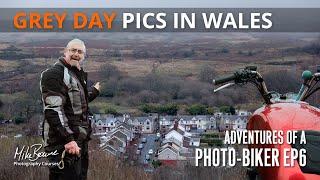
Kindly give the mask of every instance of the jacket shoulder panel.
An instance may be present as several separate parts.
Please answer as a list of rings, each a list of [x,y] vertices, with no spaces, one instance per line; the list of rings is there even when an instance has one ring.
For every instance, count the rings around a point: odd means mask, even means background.
[[[42,80],[55,79],[63,81],[64,72],[64,68],[63,65],[61,65],[55,64],[55,65],[47,69],[41,73]]]

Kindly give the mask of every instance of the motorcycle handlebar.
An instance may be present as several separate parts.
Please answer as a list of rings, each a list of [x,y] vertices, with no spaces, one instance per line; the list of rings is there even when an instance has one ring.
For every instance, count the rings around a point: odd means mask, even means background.
[[[268,91],[263,79],[261,75],[256,71],[258,69],[254,66],[247,66],[246,68],[238,70],[234,74],[230,75],[220,78],[213,80],[213,84],[216,85],[222,84],[230,81],[234,81],[234,84],[242,84],[250,82],[254,84],[258,88],[260,93],[264,99],[266,104],[270,104],[271,102],[271,97],[269,91]],[[226,88],[223,86],[219,88]]]
[[[235,74],[231,74],[233,75],[229,75],[221,78],[215,79],[213,80],[213,84],[216,85],[222,84],[227,82],[235,80],[236,77]]]

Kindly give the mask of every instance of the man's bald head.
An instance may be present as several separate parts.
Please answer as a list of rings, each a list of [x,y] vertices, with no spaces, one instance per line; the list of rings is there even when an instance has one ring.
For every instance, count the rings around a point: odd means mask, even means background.
[[[81,40],[76,38],[68,42],[67,46],[65,47],[68,49],[69,49],[76,45],[76,46],[80,46],[79,45],[83,47],[84,52],[86,52],[86,50],[85,43]]]
[[[72,66],[74,66],[80,69],[80,62],[85,59],[83,58],[85,57],[86,49],[85,45],[83,41],[79,39],[74,39],[70,41],[69,41],[65,49],[64,54],[64,58],[66,62]]]

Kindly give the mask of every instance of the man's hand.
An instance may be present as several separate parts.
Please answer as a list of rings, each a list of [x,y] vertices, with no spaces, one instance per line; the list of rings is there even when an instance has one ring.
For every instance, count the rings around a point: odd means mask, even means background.
[[[95,83],[94,87],[100,92],[100,87],[101,89],[100,82],[96,82],[98,83]]]
[[[72,141],[64,145],[66,152],[68,152],[70,154],[74,154],[79,156],[80,154],[80,149],[75,141]]]

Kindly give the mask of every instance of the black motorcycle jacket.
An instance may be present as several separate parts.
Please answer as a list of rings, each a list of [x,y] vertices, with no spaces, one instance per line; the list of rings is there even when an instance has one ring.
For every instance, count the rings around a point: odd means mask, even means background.
[[[87,73],[82,70],[84,69],[79,70],[75,67],[73,67],[66,63],[63,57],[51,67],[41,73],[40,87],[42,96],[44,116],[43,129],[43,138],[46,146],[52,146],[63,145],[73,140],[78,141],[88,140],[92,131],[90,121],[88,117],[89,113],[88,103],[95,99],[99,95],[99,91],[93,87],[87,88]]]

